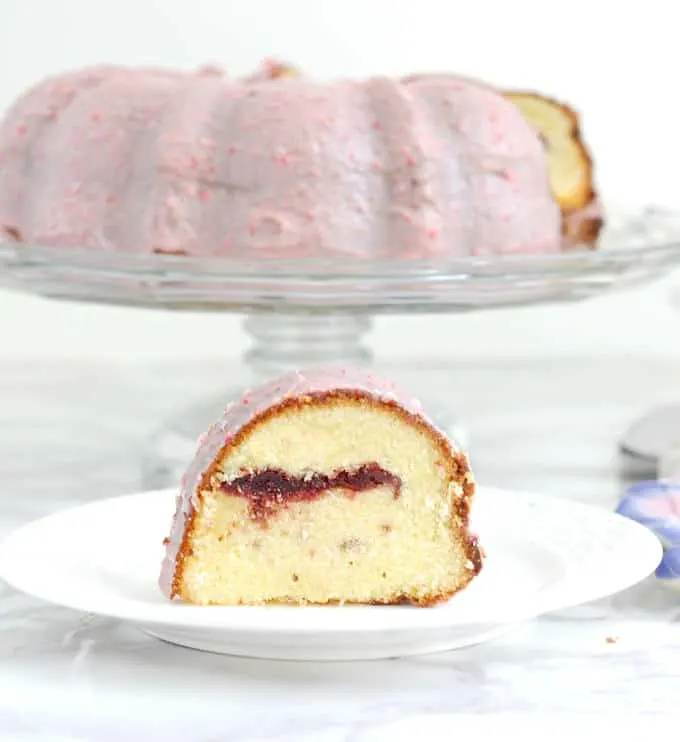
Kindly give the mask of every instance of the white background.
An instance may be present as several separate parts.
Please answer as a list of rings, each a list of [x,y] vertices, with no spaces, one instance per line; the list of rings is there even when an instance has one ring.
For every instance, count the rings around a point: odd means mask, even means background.
[[[191,67],[207,62],[223,65],[236,74],[251,70],[266,55],[293,60],[312,74],[323,77],[444,70],[476,75],[507,86],[535,88],[565,99],[581,110],[586,136],[595,154],[599,187],[608,201],[638,204],[652,202],[680,209],[680,108],[676,84],[680,61],[676,4],[670,0],[625,1],[585,0],[554,2],[547,0],[342,0],[59,0],[0,0],[0,109],[29,84],[54,71],[100,62],[147,63]],[[649,289],[574,306],[403,321],[397,319],[380,320],[373,340],[381,353],[520,353],[623,349],[680,353],[680,318],[670,306],[668,289],[678,282],[673,279]],[[199,352],[240,353],[245,341],[239,318],[172,314],[72,305],[0,293],[1,354],[16,355],[173,356]]]

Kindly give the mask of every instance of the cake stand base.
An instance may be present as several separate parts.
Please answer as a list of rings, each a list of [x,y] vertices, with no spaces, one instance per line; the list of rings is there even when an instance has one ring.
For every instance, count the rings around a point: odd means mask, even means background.
[[[370,317],[366,315],[328,312],[308,313],[257,312],[246,316],[244,327],[254,343],[244,356],[242,382],[226,388],[218,396],[206,398],[193,405],[178,410],[152,438],[142,460],[141,484],[144,489],[158,489],[177,486],[195,451],[198,439],[211,423],[217,420],[229,401],[239,398],[245,390],[273,376],[305,367],[333,363],[346,363],[364,366],[374,366],[373,354],[364,344],[364,337],[371,328]],[[432,397],[418,389],[413,389],[437,425],[461,447],[468,448],[467,434],[447,400]],[[382,374],[391,376],[390,369],[381,369]]]

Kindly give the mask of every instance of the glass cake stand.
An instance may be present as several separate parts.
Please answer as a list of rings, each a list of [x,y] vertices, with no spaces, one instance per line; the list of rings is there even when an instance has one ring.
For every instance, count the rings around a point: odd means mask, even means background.
[[[252,339],[252,348],[244,355],[244,382],[212,399],[180,411],[161,427],[144,461],[144,486],[159,487],[175,484],[189,460],[199,434],[217,417],[227,401],[264,377],[310,364],[334,362],[372,363],[372,352],[363,342],[374,315],[384,313],[456,312],[544,303],[582,300],[608,290],[617,290],[660,277],[680,262],[680,213],[650,207],[637,209],[607,208],[607,223],[595,250],[575,250],[552,256],[481,257],[423,262],[407,259],[399,261],[341,260],[261,260],[199,259],[176,256],[110,253],[10,243],[0,245],[0,286],[53,298],[173,310],[220,311],[245,314],[245,329]],[[438,411],[438,423],[461,440],[463,432],[445,401],[424,399],[431,409]]]

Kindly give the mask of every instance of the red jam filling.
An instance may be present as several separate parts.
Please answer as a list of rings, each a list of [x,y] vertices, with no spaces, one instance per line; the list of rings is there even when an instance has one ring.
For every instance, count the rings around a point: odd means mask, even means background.
[[[332,489],[343,489],[348,497],[353,497],[358,493],[382,486],[388,486],[393,490],[395,499],[401,494],[401,479],[375,463],[369,463],[352,470],[341,470],[329,475],[315,473],[305,477],[291,476],[280,470],[271,469],[245,474],[221,485],[222,491],[230,495],[246,497],[249,502],[250,515],[255,519],[264,521],[280,508],[292,503],[317,499],[325,492]]]

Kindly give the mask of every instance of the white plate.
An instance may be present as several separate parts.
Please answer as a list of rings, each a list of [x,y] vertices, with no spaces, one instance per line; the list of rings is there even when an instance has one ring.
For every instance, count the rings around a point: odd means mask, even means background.
[[[489,556],[482,573],[468,588],[443,605],[428,609],[404,606],[328,606],[200,607],[167,602],[158,589],[157,579],[163,552],[162,540],[167,533],[174,506],[175,490],[152,491],[104,500],[58,513],[19,528],[0,545],[0,577],[16,588],[41,599],[75,609],[128,621],[160,639],[194,648],[237,655],[276,659],[330,660],[393,657],[452,649],[486,640],[515,624],[543,613],[610,595],[642,580],[656,568],[663,553],[658,539],[643,526],[605,510],[552,497],[480,487],[473,514],[475,527]]]

